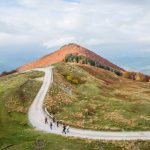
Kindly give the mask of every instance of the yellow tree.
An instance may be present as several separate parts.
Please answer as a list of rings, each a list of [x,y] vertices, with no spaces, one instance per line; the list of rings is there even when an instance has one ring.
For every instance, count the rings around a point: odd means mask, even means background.
[[[128,78],[129,80],[130,76],[130,72],[126,72],[128,71],[124,72],[123,73],[123,77]]]
[[[141,81],[142,80],[141,75],[140,73],[136,73],[135,78],[136,81]]]

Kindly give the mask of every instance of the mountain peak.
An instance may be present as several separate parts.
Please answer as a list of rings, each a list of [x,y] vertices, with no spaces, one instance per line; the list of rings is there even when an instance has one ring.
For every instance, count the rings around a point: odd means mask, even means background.
[[[83,55],[84,57],[84,55],[88,56],[88,53],[90,56],[90,53],[94,53],[93,52],[84,47],[81,46],[75,43],[71,43],[67,44],[63,46],[58,50],[61,51],[65,51],[63,52],[68,54],[69,53]]]
[[[71,43],[63,45],[60,49],[67,48],[74,47],[78,48],[81,47],[81,46],[75,43]]]
[[[121,70],[124,71],[123,69],[119,67],[102,57],[91,51],[86,48],[74,43],[70,43],[68,44],[67,44],[63,46],[58,50],[39,59],[35,61],[22,66],[17,69],[19,71],[27,70],[33,68],[47,66],[55,63],[58,62],[62,61],[65,57],[66,55],[71,54],[76,54],[82,56],[83,56],[96,62],[105,66],[107,66],[117,70]]]

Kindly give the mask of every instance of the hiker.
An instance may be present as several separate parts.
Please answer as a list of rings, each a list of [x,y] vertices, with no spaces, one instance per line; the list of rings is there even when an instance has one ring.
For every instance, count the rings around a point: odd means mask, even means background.
[[[65,133],[66,135],[66,127],[67,126],[63,125],[63,129],[62,133]]]
[[[52,131],[52,126],[53,126],[52,122],[50,122],[50,128]]]
[[[59,127],[59,121],[57,121],[57,127]]]
[[[48,124],[48,120],[46,116],[45,119],[45,124]]]
[[[53,123],[55,123],[55,117],[53,117]]]
[[[69,124],[66,128],[66,132],[69,133]]]

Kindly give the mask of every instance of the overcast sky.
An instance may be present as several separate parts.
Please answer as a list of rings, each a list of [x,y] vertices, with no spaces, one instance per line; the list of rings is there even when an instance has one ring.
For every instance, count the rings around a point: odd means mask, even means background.
[[[115,53],[115,55],[119,53],[124,54],[131,52],[133,55],[142,52],[150,54],[150,0],[0,0],[0,50],[1,54],[6,54],[10,52],[17,55],[18,53],[18,49],[24,54],[26,49],[26,51],[31,51],[38,57],[37,53],[42,54],[49,53],[48,49],[52,50],[53,49],[61,46],[64,44],[72,42],[80,44],[86,47],[94,50],[95,52],[106,55],[106,54],[110,55]],[[1,57],[1,62],[5,59]]]

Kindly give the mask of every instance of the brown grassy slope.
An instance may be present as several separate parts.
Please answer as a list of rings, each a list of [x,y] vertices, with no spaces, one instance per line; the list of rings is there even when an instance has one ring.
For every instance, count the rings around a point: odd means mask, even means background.
[[[78,64],[78,66],[79,66],[88,72],[88,73],[97,78],[104,81],[106,84],[110,84],[116,82],[114,81],[119,81],[119,77],[113,73],[109,71],[103,69],[99,69],[99,68],[88,65],[84,65]]]
[[[17,67],[17,71],[21,71],[26,70],[37,67],[47,66],[54,63],[62,61],[63,59],[66,55],[71,53],[81,55],[86,57],[94,61],[103,65],[111,67],[118,70],[123,70],[123,69],[117,66],[104,58],[89,50],[83,47],[76,44],[70,44],[66,45],[62,47],[58,50],[41,58],[30,63],[24,65],[18,68]]]
[[[141,100],[146,98],[147,101],[149,96],[150,96],[150,84],[149,83],[139,82],[138,81],[134,81],[130,79],[127,79],[123,77],[120,77],[116,75],[114,73],[107,71],[108,70],[98,69],[96,67],[93,67],[88,65],[78,65],[85,70],[90,74],[98,79],[99,79],[105,82],[105,84],[107,84],[109,88],[109,87],[115,90],[116,91],[116,96],[122,95],[122,98],[125,98],[125,99],[131,100],[132,98],[131,98],[132,96],[134,96],[134,100],[138,99],[138,100]],[[140,97],[138,95],[140,95],[141,92],[143,94],[143,97]],[[131,97],[127,96],[127,95],[130,95]],[[126,96],[123,97],[123,95],[126,95]],[[125,94],[122,94],[125,93]],[[136,94],[137,94],[137,97]]]
[[[149,109],[150,105],[150,84],[138,82],[119,77],[112,73],[108,71],[98,68],[85,65],[79,66],[72,64],[67,64],[63,63],[58,66],[54,69],[54,83],[53,87],[49,89],[49,92],[46,98],[45,106],[48,106],[50,113],[53,108],[52,113],[59,119],[70,125],[81,128],[85,128],[97,130],[150,130],[150,113]],[[72,93],[70,96],[66,91],[62,90],[61,85],[65,86],[72,89]],[[73,84],[71,81],[75,79],[80,82]],[[52,108],[50,104],[54,104]]]

